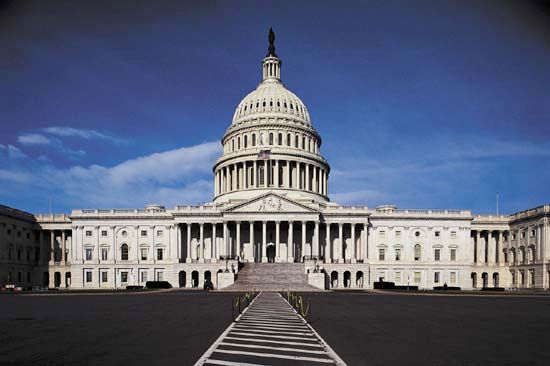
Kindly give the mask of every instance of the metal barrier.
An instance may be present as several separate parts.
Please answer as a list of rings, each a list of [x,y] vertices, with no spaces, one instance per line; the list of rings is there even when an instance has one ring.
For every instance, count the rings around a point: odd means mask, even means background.
[[[236,318],[249,306],[252,301],[257,295],[256,291],[254,290],[253,290],[246,293],[242,296],[240,295],[236,297],[232,300],[232,319],[234,322]]]
[[[311,299],[304,300],[303,296],[287,290],[286,297],[287,301],[306,322],[309,323],[311,322]]]

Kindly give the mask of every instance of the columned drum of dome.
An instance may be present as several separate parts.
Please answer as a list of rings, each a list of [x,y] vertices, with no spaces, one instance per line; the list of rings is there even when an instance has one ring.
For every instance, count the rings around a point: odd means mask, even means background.
[[[243,98],[236,109],[232,123],[222,139],[223,153],[214,166],[215,184],[215,203],[250,199],[268,191],[282,194],[295,199],[304,199],[322,202],[328,202],[328,180],[330,169],[328,162],[320,153],[321,137],[312,125],[307,108],[299,98],[285,87],[281,80],[281,61],[275,53],[274,38],[270,38],[270,47],[267,55],[262,61],[262,81],[256,89]]]

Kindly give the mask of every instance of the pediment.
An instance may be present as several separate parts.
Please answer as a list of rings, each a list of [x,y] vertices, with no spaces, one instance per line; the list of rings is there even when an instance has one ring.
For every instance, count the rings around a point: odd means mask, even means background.
[[[225,212],[230,213],[309,213],[317,213],[318,211],[314,209],[283,196],[272,193],[267,193],[267,194],[257,197],[245,202],[240,203],[232,207],[228,208]]]

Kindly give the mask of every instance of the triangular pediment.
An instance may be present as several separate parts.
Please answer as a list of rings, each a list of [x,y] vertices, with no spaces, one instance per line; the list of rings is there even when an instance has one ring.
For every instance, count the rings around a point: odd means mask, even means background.
[[[274,193],[268,193],[238,204],[227,209],[225,212],[230,213],[318,213],[318,211],[312,208],[288,198]]]

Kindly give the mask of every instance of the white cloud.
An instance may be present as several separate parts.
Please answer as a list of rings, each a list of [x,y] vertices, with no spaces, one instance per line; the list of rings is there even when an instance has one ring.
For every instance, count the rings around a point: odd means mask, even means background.
[[[0,158],[6,157],[9,159],[21,159],[27,157],[27,155],[22,152],[18,147],[11,145],[4,145],[0,144]]]
[[[85,129],[79,129],[71,127],[59,126],[53,126],[42,129],[46,133],[60,137],[77,137],[90,140],[93,139],[99,140],[103,140],[117,143],[124,142],[124,140],[104,133],[99,132],[95,130]]]
[[[51,140],[45,136],[40,134],[32,133],[26,133],[26,134],[19,135],[17,140],[20,144],[27,145],[46,145],[51,143]]]
[[[52,188],[62,191],[59,195],[73,207],[140,207],[148,203],[156,202],[169,206],[180,204],[190,204],[207,201],[212,198],[213,185],[211,181],[211,167],[222,151],[219,142],[208,142],[203,144],[166,151],[132,159],[110,167],[92,165],[87,167],[75,166],[63,170],[38,161],[36,169],[25,171],[13,170],[0,172],[0,181],[25,183],[34,189],[48,194]]]

